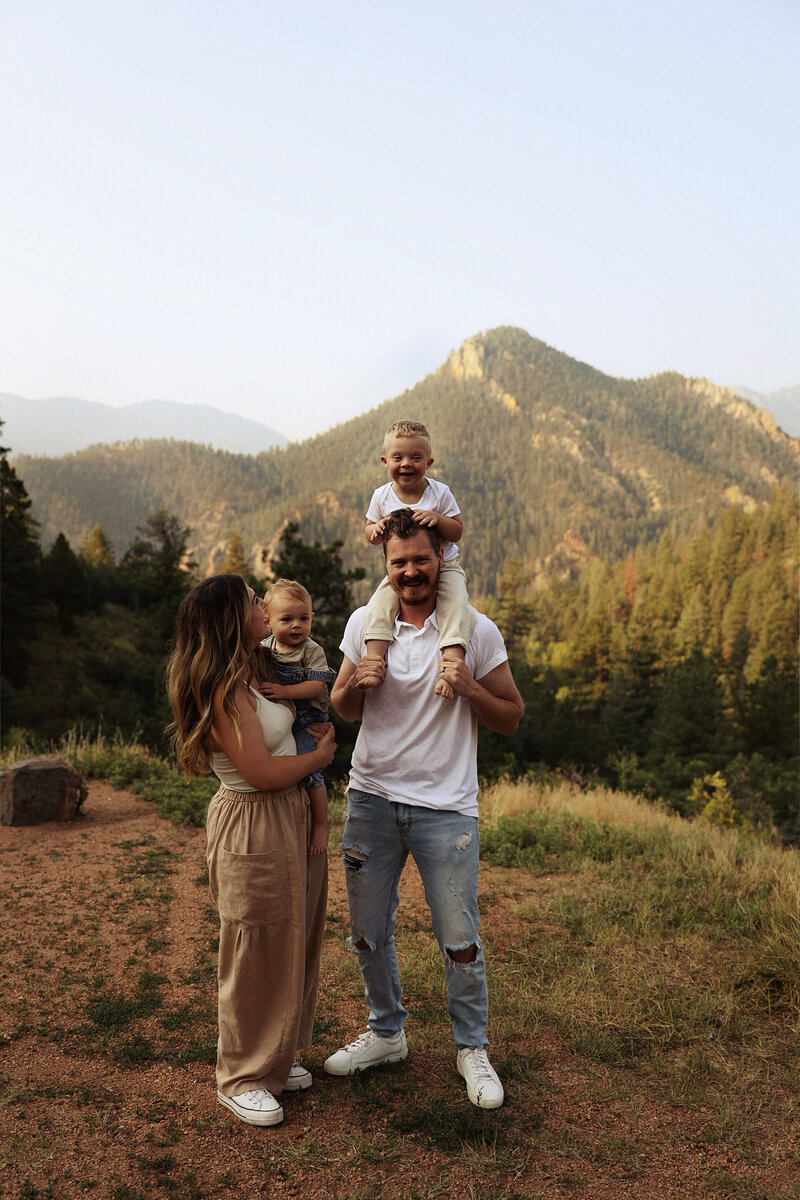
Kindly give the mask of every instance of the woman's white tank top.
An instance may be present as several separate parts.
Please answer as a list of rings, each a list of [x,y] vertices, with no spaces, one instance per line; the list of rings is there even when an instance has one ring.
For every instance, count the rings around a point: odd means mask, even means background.
[[[291,730],[294,718],[292,710],[285,705],[270,701],[251,688],[256,700],[256,712],[263,732],[265,745],[270,754],[283,756],[296,754],[296,745]],[[212,754],[211,765],[221,784],[230,790],[242,792],[254,792],[258,790],[243,779],[238,770],[225,753],[219,752]]]

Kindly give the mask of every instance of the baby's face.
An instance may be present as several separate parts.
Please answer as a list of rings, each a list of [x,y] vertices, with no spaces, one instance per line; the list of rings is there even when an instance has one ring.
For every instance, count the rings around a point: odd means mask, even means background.
[[[287,593],[278,592],[270,594],[268,617],[269,623],[279,648],[291,648],[299,645],[309,637],[313,613],[309,602],[294,597]]]
[[[427,469],[434,461],[424,440],[414,437],[390,437],[386,442],[381,461],[386,467],[392,482],[402,491],[416,491],[422,484]]]

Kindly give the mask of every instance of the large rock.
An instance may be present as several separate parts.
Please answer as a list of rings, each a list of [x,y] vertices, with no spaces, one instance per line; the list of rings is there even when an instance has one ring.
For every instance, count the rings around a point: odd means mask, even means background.
[[[71,764],[58,756],[44,756],[15,763],[0,773],[0,823],[8,825],[30,825],[50,821],[69,821],[74,817],[80,804],[82,776]]]

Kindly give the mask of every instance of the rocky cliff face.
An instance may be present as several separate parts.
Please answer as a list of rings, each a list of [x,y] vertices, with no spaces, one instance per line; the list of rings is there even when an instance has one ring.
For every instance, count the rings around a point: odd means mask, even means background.
[[[790,437],[780,429],[773,415],[766,409],[738,396],[731,388],[717,386],[704,378],[690,378],[685,381],[687,394],[699,396],[713,406],[719,407],[734,418],[762,431],[773,441],[782,443],[792,448],[795,454],[800,458],[800,441]]]

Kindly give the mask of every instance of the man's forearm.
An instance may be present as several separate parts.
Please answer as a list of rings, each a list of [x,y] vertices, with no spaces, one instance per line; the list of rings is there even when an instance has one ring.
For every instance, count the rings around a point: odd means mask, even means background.
[[[355,721],[361,718],[363,707],[364,692],[355,686],[355,665],[347,662],[342,667],[336,682],[331,690],[331,702],[336,711],[343,720],[350,721]]]
[[[470,703],[480,722],[489,730],[504,735],[509,735],[515,732],[523,715],[524,707],[522,701],[511,698],[499,697],[490,693],[476,681],[474,694],[469,696]]]

